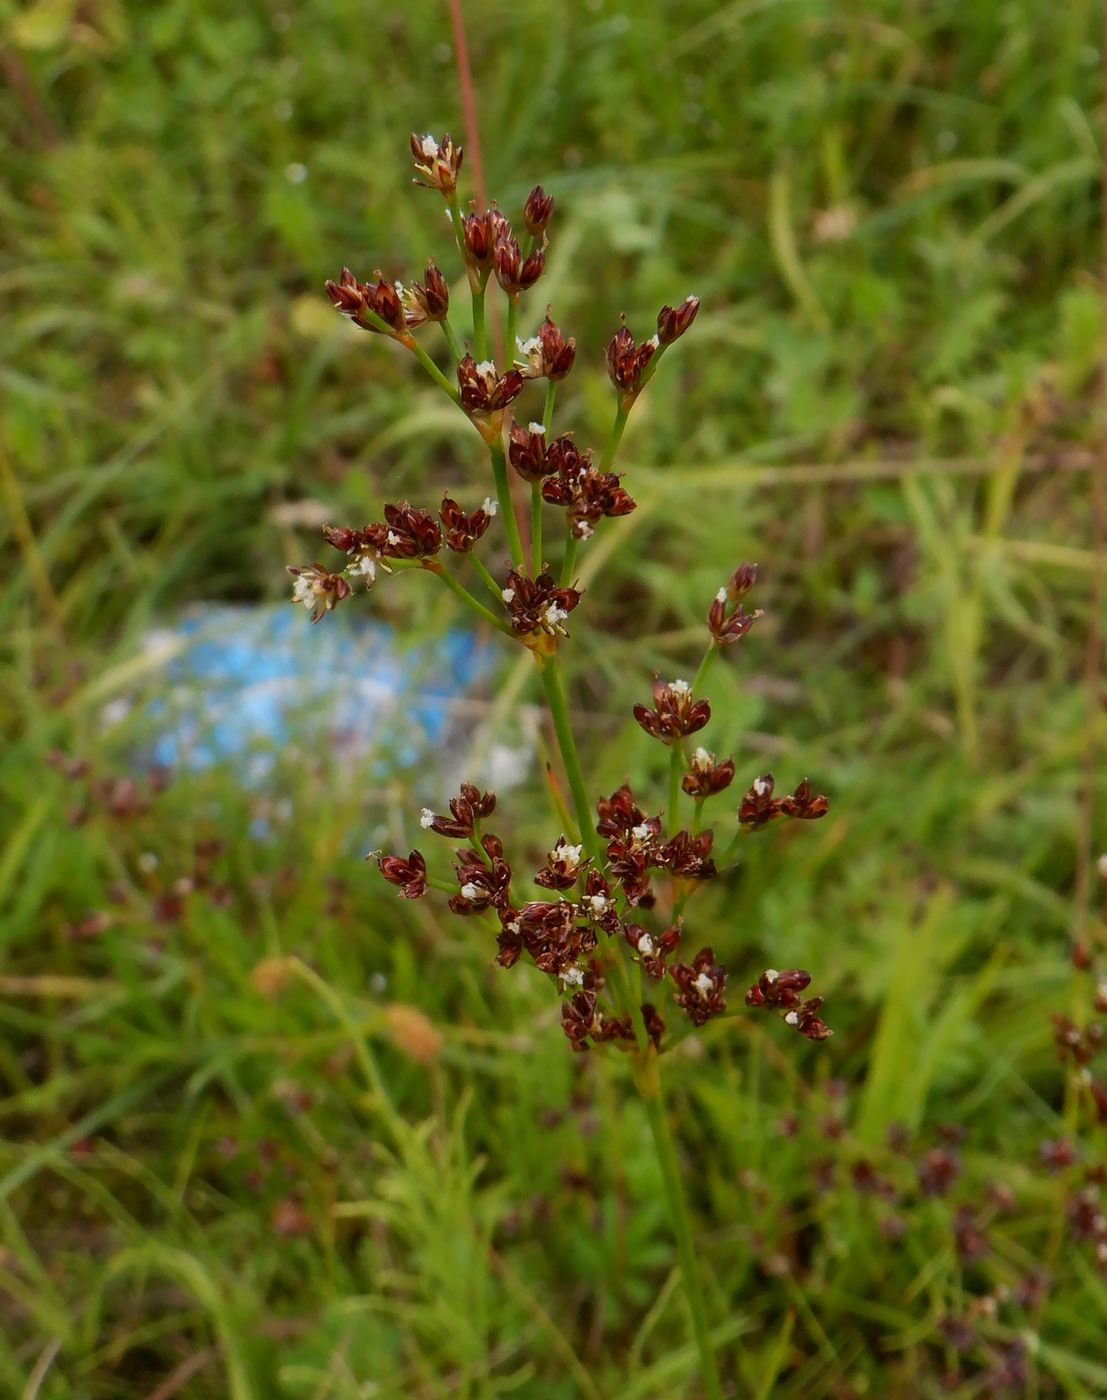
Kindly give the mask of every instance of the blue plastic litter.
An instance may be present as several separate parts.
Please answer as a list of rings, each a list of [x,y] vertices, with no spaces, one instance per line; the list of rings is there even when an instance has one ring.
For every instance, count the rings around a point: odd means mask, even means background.
[[[244,776],[262,778],[289,744],[311,754],[324,744],[330,756],[362,755],[377,749],[390,766],[407,766],[447,739],[467,691],[491,670],[493,648],[468,632],[455,628],[422,645],[397,646],[394,630],[383,622],[332,615],[311,626],[303,609],[286,606],[247,607],[205,606],[193,609],[173,627],[160,629],[148,644],[169,649],[168,687],[149,707],[152,761],[174,767],[202,768],[225,760],[249,760]]]

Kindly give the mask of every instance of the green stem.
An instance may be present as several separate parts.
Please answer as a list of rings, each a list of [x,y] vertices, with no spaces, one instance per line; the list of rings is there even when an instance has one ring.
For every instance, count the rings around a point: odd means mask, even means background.
[[[448,319],[443,318],[440,323],[445,338],[456,363],[463,358],[463,352],[458,341],[455,333]]]
[[[516,348],[516,335],[518,311],[518,301],[513,297],[509,297],[506,327],[505,358],[505,367],[509,367],[512,362]]]
[[[693,696],[698,697],[702,687],[718,654],[719,649],[712,640],[708,647],[693,680],[691,689]]]
[[[569,717],[568,707],[555,656],[544,657],[536,652],[535,657],[544,689],[576,813],[580,838],[589,854],[599,861],[602,855],[600,843],[593,821],[582,769]]]
[[[570,536],[565,551],[560,582],[561,587],[570,587],[575,570],[578,541],[576,536]]]
[[[638,1078],[638,1086],[649,1121],[657,1160],[662,1176],[670,1222],[676,1241],[685,1293],[691,1313],[705,1393],[709,1400],[722,1400],[723,1394],[707,1319],[707,1314],[689,1214],[679,1171],[679,1167],[663,1101],[656,1054],[650,1054]]]
[[[515,568],[520,570],[524,569],[524,553],[516,515],[508,481],[507,465],[502,442],[498,439],[489,445],[499,509],[504,521],[504,527],[511,555]]]
[[[557,385],[555,381],[548,381],[542,422],[547,440],[547,446],[551,429],[553,413],[557,390]]]
[[[469,557],[470,561],[487,588],[499,605],[502,603],[502,589],[480,559],[474,552],[470,552]]]
[[[474,348],[475,359],[479,362],[485,362],[488,357],[488,346],[485,307],[487,281],[480,285],[479,289],[473,289],[472,296]]]
[[[669,799],[668,820],[668,829],[670,838],[676,835],[679,828],[679,817],[681,782],[684,766],[684,759],[681,745],[674,741],[670,749]]]
[[[542,512],[543,502],[540,483],[535,481],[532,485],[531,529],[531,551],[532,573],[536,579],[541,572],[543,565],[542,555],[543,543],[542,528],[543,530]]]
[[[459,402],[459,392],[455,384],[450,382],[424,349],[417,344],[412,344],[412,350],[416,357],[430,376],[451,398],[455,403]]]
[[[437,562],[427,567],[427,571],[435,574],[464,602],[485,621],[508,636],[514,639],[514,634],[508,625],[495,615],[474,597],[444,565]]]
[[[602,472],[609,470],[614,459],[629,416],[629,408],[620,404],[617,408],[608,441],[598,470]]]

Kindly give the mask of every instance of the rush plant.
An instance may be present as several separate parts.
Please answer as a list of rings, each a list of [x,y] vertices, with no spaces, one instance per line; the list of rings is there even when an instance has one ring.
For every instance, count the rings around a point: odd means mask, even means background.
[[[521,300],[543,277],[554,200],[538,185],[526,199],[518,232],[498,207],[462,212],[457,188],[464,153],[450,138],[411,137],[417,180],[443,198],[471,295],[471,331],[463,340],[452,324],[450,283],[432,261],[410,286],[375,274],[365,283],[347,268],[325,287],[334,306],[357,326],[404,346],[474,427],[487,453],[489,476],[468,505],[446,497],[435,512],[405,500],[385,505],[379,522],[325,527],[325,539],[344,559],[335,570],[318,563],[292,568],[294,597],[318,621],[360,588],[370,590],[385,577],[413,571],[434,574],[485,625],[530,651],[548,708],[570,799],[553,784],[561,829],[538,870],[522,871],[490,824],[498,799],[477,782],[465,782],[445,813],[422,810],[421,827],[453,846],[451,855],[374,854],[380,873],[410,900],[441,890],[451,911],[480,930],[500,967],[530,963],[560,1001],[562,1026],[573,1052],[602,1051],[627,1057],[651,1127],[708,1395],[722,1395],[685,1195],[662,1093],[661,1060],[668,1050],[727,1009],[728,973],[708,944],[695,945],[685,911],[699,888],[734,863],[741,840],[780,819],[822,818],[829,804],[804,778],[790,794],[777,797],[772,774],[756,775],[743,796],[720,855],[704,807],[733,785],[737,768],[697,742],[712,715],[704,687],[720,653],[741,642],[762,614],[744,605],[758,578],[755,565],[738,565],[705,608],[704,653],[692,679],[654,680],[651,703],[633,707],[641,729],[669,749],[668,795],[661,811],[626,785],[603,797],[587,779],[573,729],[561,659],[571,648],[569,625],[588,618],[576,572],[578,552],[606,519],[631,513],[637,505],[613,467],[628,417],[671,347],[690,329],[700,307],[694,295],[659,312],[654,335],[638,342],[623,318],[604,351],[615,402],[611,430],[600,454],[553,429],[558,386],[574,368],[578,349],[547,312],[532,336],[517,337]],[[813,1041],[830,1036],[806,971],[767,969],[745,992],[746,1005],[776,1012],[789,1027]],[[497,286],[506,298],[506,357],[491,353],[487,297]],[[515,405],[535,383],[546,388],[540,417],[519,422]],[[433,323],[440,329],[445,371],[417,337]],[[497,521],[504,535],[482,562]],[[559,522],[551,566],[549,519]],[[511,478],[526,507],[518,512]]]

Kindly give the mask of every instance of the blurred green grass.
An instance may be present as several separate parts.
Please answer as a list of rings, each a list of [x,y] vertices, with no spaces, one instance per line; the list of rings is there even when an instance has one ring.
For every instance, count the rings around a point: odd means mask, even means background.
[[[448,17],[436,5],[150,3],[3,3],[0,424],[4,505],[0,898],[3,1121],[0,1151],[0,1374],[5,1391],[54,1397],[154,1395],[169,1375],[182,1396],[694,1396],[694,1366],[646,1130],[613,1065],[572,1060],[541,989],[488,968],[488,951],[422,906],[401,910],[359,862],[383,824],[400,847],[431,792],[423,774],[389,786],[287,761],[268,840],[250,836],[260,803],[230,771],[178,776],[145,816],[66,826],[76,785],[46,761],[55,747],[115,774],[132,762],[137,720],[102,728],[104,702],[160,680],[131,663],[141,634],[189,601],[281,598],[284,564],[319,552],[304,513],[361,521],[387,500],[474,481],[473,445],[401,359],[333,318],[319,286],[343,264],[404,276],[449,245],[436,199],[407,187],[407,132],[460,128]],[[705,309],[633,416],[622,462],[641,507],[582,554],[592,632],[575,628],[574,693],[596,788],[665,779],[628,710],[652,674],[694,666],[705,601],[740,558],[759,560],[766,619],[713,681],[713,747],[784,781],[810,773],[835,803],[829,820],[790,839],[755,841],[741,877],[707,891],[695,916],[741,986],[767,963],[812,967],[838,1037],[793,1057],[773,1027],[713,1029],[675,1062],[671,1083],[728,1375],[751,1396],[932,1395],[949,1364],[935,1321],[1045,1262],[1057,1279],[1047,1305],[992,1321],[973,1365],[1025,1329],[1040,1335],[1030,1393],[1107,1394],[1101,1352],[1106,1286],[1060,1228],[1069,1178],[1042,1175],[1037,1144],[1080,1127],[1050,1045],[1050,1016],[1088,999],[1067,955],[1091,854],[1104,848],[1102,715],[1089,720],[1082,666],[1096,556],[1088,508],[1103,313],[1098,271],[1100,20],[1097,6],[795,3],[623,7],[589,4],[467,7],[490,188],[511,211],[537,180],[559,198],[549,269],[530,310],[549,302],[584,352],[558,412],[586,443],[605,432],[611,407],[599,352],[621,309],[641,334],[660,304],[695,289]],[[986,1263],[964,1270],[950,1243],[951,1202],[912,1203],[903,1240],[885,1241],[880,1208],[849,1189],[849,1166],[864,1155],[910,1176],[882,1144],[894,1121],[928,1144],[945,1121],[967,1129],[958,1199],[976,1203],[997,1182],[1020,1196]],[[428,589],[400,579],[370,607],[422,636],[443,624]],[[157,901],[218,835],[214,885],[159,925]],[[388,1007],[417,1005],[443,1040],[426,1064]],[[550,821],[537,788],[510,801],[538,851]],[[111,930],[83,941],[65,932],[90,909],[112,911]],[[1087,753],[1095,752],[1093,831],[1081,827]]]

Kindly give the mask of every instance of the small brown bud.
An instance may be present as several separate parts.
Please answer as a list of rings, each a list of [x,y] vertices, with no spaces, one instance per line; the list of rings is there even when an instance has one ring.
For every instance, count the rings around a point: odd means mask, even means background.
[[[676,308],[667,305],[663,307],[657,318],[657,333],[660,346],[668,346],[683,335],[691,325],[698,312],[700,302],[698,297],[690,296]]]
[[[554,197],[546,194],[541,185],[537,185],[530,192],[524,205],[524,222],[528,232],[535,237],[541,235],[545,230],[550,220],[554,206]]]

